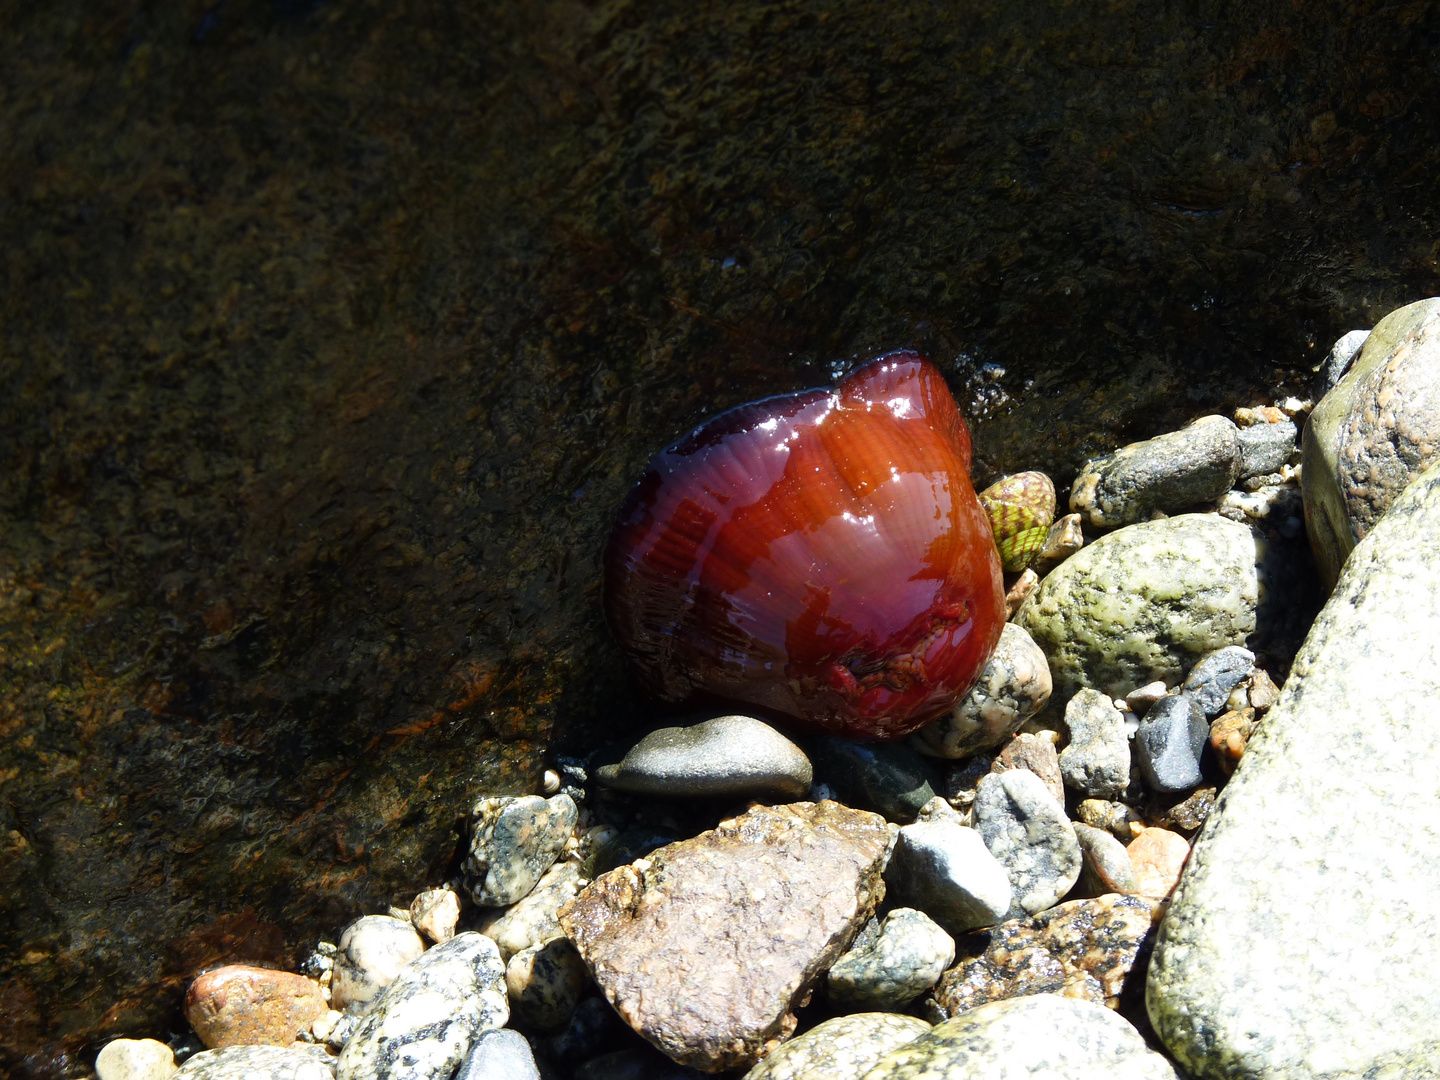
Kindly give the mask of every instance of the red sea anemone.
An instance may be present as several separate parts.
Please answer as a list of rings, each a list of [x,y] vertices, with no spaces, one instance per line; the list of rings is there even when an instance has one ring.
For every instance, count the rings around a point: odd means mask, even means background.
[[[722,413],[655,457],[624,503],[605,554],[605,608],[612,627],[644,689],[666,703],[710,696],[750,706],[803,728],[858,738],[898,738],[950,709],[974,682],[993,650],[1005,619],[1001,569],[991,531],[968,477],[972,444],[945,380],[931,363],[914,352],[895,352],[863,365],[834,386],[764,399]]]

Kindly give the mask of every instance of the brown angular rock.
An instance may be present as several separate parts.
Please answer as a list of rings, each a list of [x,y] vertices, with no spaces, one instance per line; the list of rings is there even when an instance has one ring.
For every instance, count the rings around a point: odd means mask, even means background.
[[[638,1032],[674,1060],[707,1072],[752,1066],[795,1030],[794,1008],[802,1004],[815,980],[842,954],[885,892],[881,875],[891,840],[884,818],[828,801],[755,808],[693,839],[672,844],[604,875],[559,911],[559,920],[617,1012]]]
[[[1067,902],[1031,918],[1011,921],[958,940],[957,947],[965,957],[942,976],[931,997],[935,1019],[942,1020],[994,1000],[1044,993],[1080,998],[1116,1009],[1132,969],[1143,969],[1164,904],[1152,898],[1109,894],[1094,898]]]
[[[1046,732],[1042,734],[1024,733],[1015,735],[996,756],[991,767],[992,772],[999,773],[1018,768],[1027,769],[1035,774],[1043,781],[1050,792],[1063,807],[1065,800],[1064,787],[1052,732]]]
[[[185,1016],[207,1048],[248,1045],[290,1046],[298,1033],[329,1010],[318,984],[296,973],[242,965],[229,965],[206,972],[195,979],[187,992],[184,1008]]]

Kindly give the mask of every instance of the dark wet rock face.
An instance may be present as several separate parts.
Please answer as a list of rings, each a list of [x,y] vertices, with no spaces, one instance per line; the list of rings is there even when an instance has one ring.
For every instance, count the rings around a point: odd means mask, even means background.
[[[461,849],[456,817],[480,795],[535,792],[549,745],[583,748],[642,717],[598,612],[598,551],[625,489],[656,449],[719,408],[830,379],[832,363],[909,344],[935,357],[974,423],[979,480],[1032,467],[1066,480],[1082,459],[1305,378],[1327,342],[1401,302],[1437,293],[1428,113],[1440,28],[1429,8],[1118,5],[788,3],[502,6],[338,4],[84,5],[6,5],[0,105],[0,702],[0,1072],[72,1076],[103,1037],[177,1024],[185,978],[216,962],[288,963],[317,935],[444,879]]]

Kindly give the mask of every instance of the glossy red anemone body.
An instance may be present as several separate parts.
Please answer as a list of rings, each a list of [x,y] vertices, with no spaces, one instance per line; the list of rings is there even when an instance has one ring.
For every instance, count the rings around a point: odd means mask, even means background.
[[[800,727],[856,738],[895,738],[947,711],[971,687],[993,650],[1005,620],[1001,570],[990,527],[969,481],[970,434],[939,371],[918,353],[897,351],[858,368],[836,386],[759,400],[719,415],[655,457],[621,509],[605,555],[605,606],[610,623],[645,689],[666,702],[711,695],[790,718]]]

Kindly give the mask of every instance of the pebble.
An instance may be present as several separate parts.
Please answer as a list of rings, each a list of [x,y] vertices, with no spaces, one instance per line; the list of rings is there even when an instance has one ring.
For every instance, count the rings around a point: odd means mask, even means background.
[[[1325,396],[1311,414],[1304,431],[1301,485],[1309,536],[1323,584],[1333,587],[1343,562],[1412,479],[1433,460],[1440,446],[1440,298],[1429,298],[1390,312],[1374,327],[1349,372]]]
[[[952,821],[935,820],[902,826],[884,876],[894,901],[920,909],[953,934],[962,933],[977,927],[992,925],[1006,918],[1012,904],[1012,888],[1006,868],[992,855],[978,831]]]
[[[454,936],[460,913],[459,896],[449,888],[427,889],[417,895],[411,905],[409,912],[412,924],[425,936],[437,944],[450,940]]]
[[[629,750],[619,764],[601,767],[594,773],[600,783],[624,791],[668,797],[722,797],[787,800],[803,798],[810,789],[813,777],[811,763],[799,747],[763,721],[744,715],[727,715],[685,727],[668,727],[652,732]]]
[[[1237,644],[1220,649],[1205,656],[1193,667],[1182,684],[1182,690],[1197,702],[1208,719],[1218,715],[1233,689],[1252,674],[1255,654]]]
[[[318,983],[299,974],[243,965],[227,965],[199,975],[189,986],[184,1003],[184,1015],[207,1048],[254,1044],[289,1046],[300,1032],[308,1030],[313,1021],[329,1011]]]
[[[528,1040],[518,1032],[507,1028],[492,1028],[479,1033],[454,1080],[541,1080],[541,1075]]]
[[[1317,398],[1323,397],[1329,390],[1335,386],[1352,365],[1369,335],[1370,331],[1364,330],[1353,330],[1346,333],[1335,342],[1325,360],[1315,369],[1319,374],[1315,390]]]
[[[812,736],[803,743],[815,767],[817,780],[826,782],[845,806],[879,813],[891,822],[906,823],[913,821],[918,810],[936,795],[931,782],[935,777],[927,760],[904,743],[863,744],[831,736]]]
[[[333,1065],[323,1049],[302,1047],[286,1048],[262,1045],[240,1045],[202,1051],[187,1059],[172,1076],[177,1080],[336,1080]]]
[[[1079,885],[1089,896],[1098,896],[1110,893],[1134,894],[1140,891],[1135,869],[1125,846],[1109,831],[1081,823],[1074,823],[1074,828],[1084,861]]]
[[[888,1054],[931,1030],[931,1026],[918,1018],[886,1012],[865,1012],[829,1019],[776,1049],[745,1076],[743,1080],[858,1080]]]
[[[1169,688],[1164,681],[1153,681],[1130,692],[1124,699],[1129,709],[1142,716],[1153,705],[1168,694]]]
[[[1027,770],[1013,770],[981,779],[974,805],[975,826],[992,855],[1006,868],[1013,894],[1009,917],[1033,914],[1056,904],[1078,879],[1082,860],[1073,829],[1064,812],[1039,778]]]
[[[1190,846],[1178,833],[1160,827],[1147,827],[1141,831],[1126,849],[1134,869],[1137,893],[1144,896],[1162,898],[1170,896],[1179,880],[1190,853]]]
[[[1136,763],[1147,787],[1156,792],[1175,792],[1188,791],[1198,786],[1202,779],[1200,759],[1209,731],[1204,712],[1198,702],[1187,693],[1182,692],[1164,698],[1148,711],[1141,723],[1135,738]]]
[[[816,973],[829,968],[869,917],[885,889],[880,875],[893,842],[883,817],[832,803],[798,803],[777,807],[758,806],[693,839],[679,842],[602,876],[560,911],[560,922],[616,1010],[631,1027],[675,1061],[709,1072],[753,1066],[795,1029],[794,1013]]]
[[[1081,517],[1079,513],[1071,513],[1057,519],[1051,526],[1046,540],[1035,562],[1036,569],[1042,575],[1081,549],[1084,545]]]
[[[561,854],[578,818],[577,807],[569,795],[561,793],[548,799],[535,796],[481,798],[471,810],[472,839],[464,870],[470,880],[471,899],[479,906],[505,906],[523,898]]]
[[[1022,733],[1013,737],[993,759],[991,772],[999,773],[1012,769],[1021,768],[1029,770],[1041,779],[1057,802],[1063,805],[1065,799],[1064,786],[1055,745],[1056,733],[1046,730],[1038,733]]]
[[[993,758],[985,754],[978,754],[954,764],[947,772],[944,783],[944,800],[968,819],[979,781],[992,772]]]
[[[1064,720],[1071,741],[1058,757],[1059,771],[1065,785],[1088,797],[1110,799],[1122,793],[1129,782],[1131,755],[1124,715],[1105,694],[1089,689],[1081,689],[1066,705]]]
[[[1123,842],[1128,843],[1134,836],[1132,826],[1139,826],[1143,824],[1141,817],[1129,806],[1123,803],[1104,800],[1088,799],[1080,802],[1076,809],[1078,820],[1088,825],[1105,830]]]
[[[424,952],[426,945],[411,923],[386,916],[363,916],[348,926],[340,935],[331,984],[331,1004],[334,1008],[360,1012],[367,1012],[381,992],[405,966]]]
[[[1014,623],[1006,623],[994,652],[972,690],[952,711],[919,730],[912,742],[922,753],[948,759],[960,759],[1004,743],[1024,722],[1043,708],[1051,697],[1052,683],[1049,668],[1044,654],[1025,630]]]
[[[504,968],[493,940],[468,931],[434,947],[401,971],[375,1002],[373,1008],[346,1043],[337,1063],[336,1080],[449,1080],[468,1055],[478,1035],[487,1028],[503,1027],[509,1017]]]
[[[1005,594],[1006,617],[1008,621],[1034,590],[1040,579],[1036,571],[1032,568],[1027,567],[1010,587]]]
[[[1248,705],[1258,712],[1262,712],[1268,709],[1278,701],[1280,691],[1269,674],[1265,670],[1257,668],[1252,673],[1247,690]]]
[[[1126,985],[1132,970],[1144,964],[1165,906],[1147,897],[1110,894],[1094,898],[1070,901],[1032,918],[1011,921],[957,943],[964,958],[943,975],[932,996],[930,1012],[935,1020],[953,1017],[992,1001],[1039,993],[1059,993],[1116,1009],[1130,993],[1137,997],[1139,987]]]
[[[1249,528],[1211,514],[1189,514],[1129,526],[1099,538],[1052,571],[1016,615],[1016,622],[1025,628],[1046,655],[1054,683],[1054,698],[1063,704],[1081,688],[1092,687],[1112,697],[1124,697],[1137,688],[1158,680],[1174,685],[1203,655],[1228,645],[1241,644],[1255,631],[1259,591],[1258,564],[1263,554]]]
[[[1219,498],[1234,485],[1240,471],[1240,448],[1237,428],[1229,419],[1214,415],[1202,417],[1183,428],[1137,443],[1085,463],[1072,485],[1069,507],[1096,528],[1113,528],[1146,520],[1156,510],[1172,513]]]
[[[1239,428],[1238,435],[1240,461],[1239,480],[1275,472],[1287,462],[1296,448],[1298,429],[1292,421],[1285,419],[1278,422],[1264,423]]]
[[[1216,802],[1217,788],[1207,785],[1198,788],[1170,806],[1161,808],[1153,808],[1149,816],[1153,824],[1186,832],[1192,832],[1199,829],[1207,819]]]
[[[1241,710],[1225,712],[1210,725],[1209,740],[1222,770],[1227,776],[1233,773],[1243,754],[1255,727],[1255,711],[1252,707]]]
[[[1093,1003],[1047,994],[991,1002],[950,1019],[885,1057],[864,1076],[864,1080],[964,1080],[971,1077],[1010,1080],[1031,1076],[1037,1080],[1181,1080],[1166,1058],[1148,1048],[1142,1036],[1122,1017]]]
[[[1158,1033],[1183,1068],[1197,1077],[1243,1075],[1292,1080],[1321,1076],[1421,1076],[1433,1071],[1437,1053],[1434,973],[1440,966],[1440,859],[1440,727],[1435,724],[1435,702],[1440,699],[1440,578],[1434,553],[1440,545],[1440,463],[1422,471],[1349,556],[1334,591],[1293,663],[1282,700],[1267,714],[1221,800],[1221,809],[1203,830],[1160,932],[1148,979],[1147,1006]]]
[[[173,1076],[177,1069],[173,1052],[166,1044],[153,1039],[135,1039],[121,1038],[107,1043],[97,1057],[95,1065],[97,1080],[161,1080]]]
[[[887,914],[877,934],[843,955],[827,973],[827,987],[830,1000],[835,1004],[881,1010],[897,1010],[931,989],[955,959],[955,941],[944,929],[922,911],[901,907]]]
[[[564,1029],[574,1009],[589,987],[589,973],[573,944],[562,936],[540,944],[534,945],[513,955],[504,970],[512,1014],[517,1021],[542,1034],[556,1034]]]
[[[515,954],[533,946],[563,935],[557,916],[559,909],[582,890],[589,882],[576,862],[559,862],[550,868],[526,897],[512,906],[482,918],[477,926],[478,931],[496,942],[502,958],[507,961]]]

